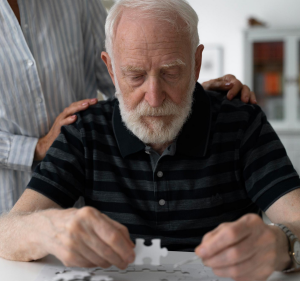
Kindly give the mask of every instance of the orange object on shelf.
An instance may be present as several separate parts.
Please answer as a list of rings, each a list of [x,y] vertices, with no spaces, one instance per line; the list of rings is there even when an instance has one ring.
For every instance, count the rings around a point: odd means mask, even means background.
[[[277,96],[281,95],[282,86],[281,83],[281,73],[273,72],[268,72],[270,73],[265,73],[265,80],[264,78],[265,86],[265,91],[266,95],[271,96]]]

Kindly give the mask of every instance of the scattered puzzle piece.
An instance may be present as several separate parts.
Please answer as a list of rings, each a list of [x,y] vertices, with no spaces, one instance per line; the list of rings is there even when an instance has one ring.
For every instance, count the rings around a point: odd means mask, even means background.
[[[80,280],[84,280],[86,278],[91,276],[90,273],[81,271],[69,271],[67,272],[61,273],[56,275],[52,280],[53,281],[70,281],[78,279]]]
[[[156,242],[152,240],[152,246],[144,246],[144,239],[138,239],[137,244],[139,250],[140,246],[140,256],[139,260],[145,263],[140,264],[130,264],[125,270],[121,270],[114,266],[106,269],[98,268],[89,269],[85,268],[68,268],[48,267],[44,269],[46,275],[51,277],[46,278],[43,276],[35,281],[101,281],[126,280],[130,280],[126,277],[130,278],[135,275],[131,273],[137,272],[137,276],[143,276],[149,274],[156,276],[155,280],[166,281],[232,281],[232,279],[226,278],[220,278],[215,275],[214,274],[211,268],[205,266],[201,263],[197,264],[188,264],[182,265],[174,269],[174,264],[153,265],[153,261],[157,263],[157,261],[160,262],[160,257],[167,253],[161,249],[160,240]],[[159,252],[154,254],[152,253],[148,254],[149,250]]]
[[[110,276],[98,275],[94,275],[96,276],[92,276],[90,279],[90,281],[113,281],[113,278],[109,277]]]
[[[176,268],[174,268],[174,266],[170,264],[169,265],[167,264],[159,266],[157,268],[158,271],[165,271],[167,273],[173,273],[177,271],[180,272],[181,270],[181,268],[180,267]]]
[[[73,281],[77,280],[90,281],[113,281],[113,278],[110,277],[105,275],[92,275],[87,271],[84,272],[83,270],[79,271],[67,270],[66,271],[62,273],[58,273],[52,280],[53,281]]]
[[[112,266],[110,267],[105,269],[101,269],[105,272],[117,272],[121,270],[116,267],[117,266]]]
[[[140,265],[135,265],[134,267],[134,271],[140,272],[141,271],[148,270],[153,272],[158,271],[158,266],[154,266],[150,264],[144,264]]]
[[[159,239],[152,239],[152,245],[150,246],[145,246],[144,244],[145,240],[143,239],[136,239],[136,243],[135,252],[136,256],[134,264],[137,265],[143,265],[144,263],[143,259],[148,258],[152,259],[151,260],[151,265],[160,265],[160,258],[161,256],[166,257],[169,251],[165,248],[161,248],[161,240]]]

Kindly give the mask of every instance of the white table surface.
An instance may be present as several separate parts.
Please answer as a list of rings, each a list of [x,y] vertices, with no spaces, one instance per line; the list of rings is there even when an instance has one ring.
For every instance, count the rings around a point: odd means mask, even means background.
[[[43,259],[35,262],[20,262],[8,261],[0,258],[0,281],[37,281],[36,279],[41,271],[44,267],[53,266],[60,268],[64,268],[63,267],[62,263],[53,256],[48,256]],[[161,258],[162,264],[172,264],[186,259],[194,256],[194,253],[180,252],[169,252],[167,258]],[[285,280],[294,281],[300,281],[300,272],[286,274],[275,272],[267,281],[280,281]]]

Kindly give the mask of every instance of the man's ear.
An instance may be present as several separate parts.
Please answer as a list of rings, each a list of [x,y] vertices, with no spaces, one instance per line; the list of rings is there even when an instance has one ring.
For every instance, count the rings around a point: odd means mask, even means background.
[[[204,44],[203,46],[202,44],[198,46],[196,51],[195,58],[195,81],[198,81],[200,73],[201,66],[202,62],[202,55],[204,48]]]
[[[115,80],[112,64],[111,59],[108,53],[106,52],[102,52],[101,55],[101,57],[103,61],[106,65],[111,78],[115,86]]]

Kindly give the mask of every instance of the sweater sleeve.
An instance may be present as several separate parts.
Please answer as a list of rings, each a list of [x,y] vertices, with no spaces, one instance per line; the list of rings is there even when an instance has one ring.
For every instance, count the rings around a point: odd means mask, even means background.
[[[292,164],[281,141],[267,119],[265,115],[258,106],[254,106],[254,112],[251,114],[243,135],[241,142],[240,154],[243,170],[243,175],[247,192],[250,198],[264,211],[268,209],[274,202],[287,193],[300,187],[300,182],[299,177]]]

